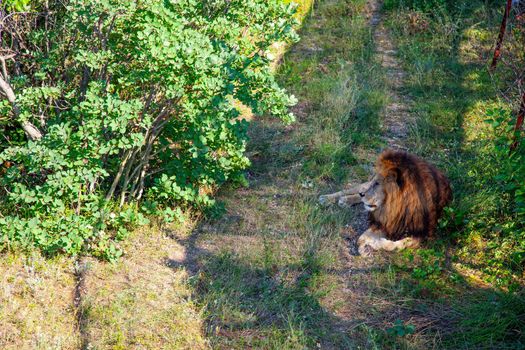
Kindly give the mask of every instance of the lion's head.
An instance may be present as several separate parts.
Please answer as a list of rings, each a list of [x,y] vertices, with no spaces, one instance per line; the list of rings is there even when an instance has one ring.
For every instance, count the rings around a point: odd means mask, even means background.
[[[437,221],[445,205],[451,200],[452,194],[447,178],[438,170],[430,164],[415,156],[405,152],[388,150],[383,152],[379,157],[373,178],[360,189],[360,195],[365,208],[369,213],[371,224],[376,226],[384,232],[391,239],[398,239],[405,235],[422,236],[432,235],[437,225]]]
[[[390,198],[394,195],[394,192],[399,188],[396,186],[392,186],[393,179],[390,177],[386,178],[380,174],[376,173],[371,180],[362,187],[360,191],[361,200],[364,205],[366,211],[373,212],[377,210],[382,208],[385,201],[388,193]]]

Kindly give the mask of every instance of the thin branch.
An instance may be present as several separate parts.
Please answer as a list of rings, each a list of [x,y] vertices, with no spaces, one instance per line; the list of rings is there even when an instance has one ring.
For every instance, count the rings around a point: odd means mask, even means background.
[[[505,11],[503,16],[498,38],[494,52],[492,61],[490,67],[490,72],[493,72],[496,67],[496,66],[501,55],[501,48],[505,34],[507,26],[507,20],[511,9],[512,1],[513,0],[507,0]]]
[[[9,82],[9,76],[7,71],[6,60],[14,58],[17,55],[15,54],[11,54],[9,55],[0,57],[0,60],[2,64],[2,73],[5,81],[8,82]]]
[[[132,152],[131,150],[128,150],[124,158],[119,167],[119,169],[108,192],[106,196],[106,201],[108,201],[112,198],[115,191],[122,175],[126,167],[128,161],[131,156]]]
[[[518,134],[521,130],[525,119],[525,92],[523,92],[519,111],[514,129],[514,140],[510,147],[509,154],[510,155],[511,154],[515,151],[518,146],[520,141],[518,135]]]
[[[20,110],[16,102],[16,97],[13,90],[8,82],[2,77],[0,77],[0,89],[6,96],[9,101],[13,107],[13,111],[17,119],[20,114]],[[27,136],[31,140],[38,140],[42,138],[42,132],[29,121],[25,121],[21,123],[23,129]]]

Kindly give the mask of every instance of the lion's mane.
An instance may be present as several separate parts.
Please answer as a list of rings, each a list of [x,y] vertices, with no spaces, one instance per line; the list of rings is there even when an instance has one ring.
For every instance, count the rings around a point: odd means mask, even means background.
[[[417,157],[406,152],[387,150],[380,155],[376,164],[376,172],[382,180],[382,189],[385,195],[383,205],[369,215],[370,224],[383,231],[389,239],[396,240],[409,236],[425,238],[434,235],[438,220],[444,208],[452,199],[452,193],[449,182],[445,175],[432,165]]]

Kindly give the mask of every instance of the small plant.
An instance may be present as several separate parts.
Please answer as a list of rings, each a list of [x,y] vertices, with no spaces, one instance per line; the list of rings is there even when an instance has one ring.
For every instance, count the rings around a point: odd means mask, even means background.
[[[397,337],[404,337],[415,333],[415,326],[411,324],[405,324],[403,320],[397,319],[394,323],[392,327],[391,327],[386,330],[387,334]]]
[[[412,272],[412,276],[419,280],[424,280],[433,278],[440,275],[442,271],[442,262],[443,254],[439,252],[432,249],[422,249],[417,252],[417,258],[420,260],[418,266],[413,268]],[[409,257],[412,260],[414,260],[414,254]]]

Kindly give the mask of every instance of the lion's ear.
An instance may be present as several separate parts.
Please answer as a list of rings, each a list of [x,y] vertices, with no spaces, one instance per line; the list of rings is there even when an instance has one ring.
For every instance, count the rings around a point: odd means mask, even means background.
[[[403,179],[401,170],[399,168],[395,167],[390,169],[389,170],[386,177],[385,178],[387,182],[391,182],[397,184],[397,185],[400,189],[403,187],[404,181]]]

